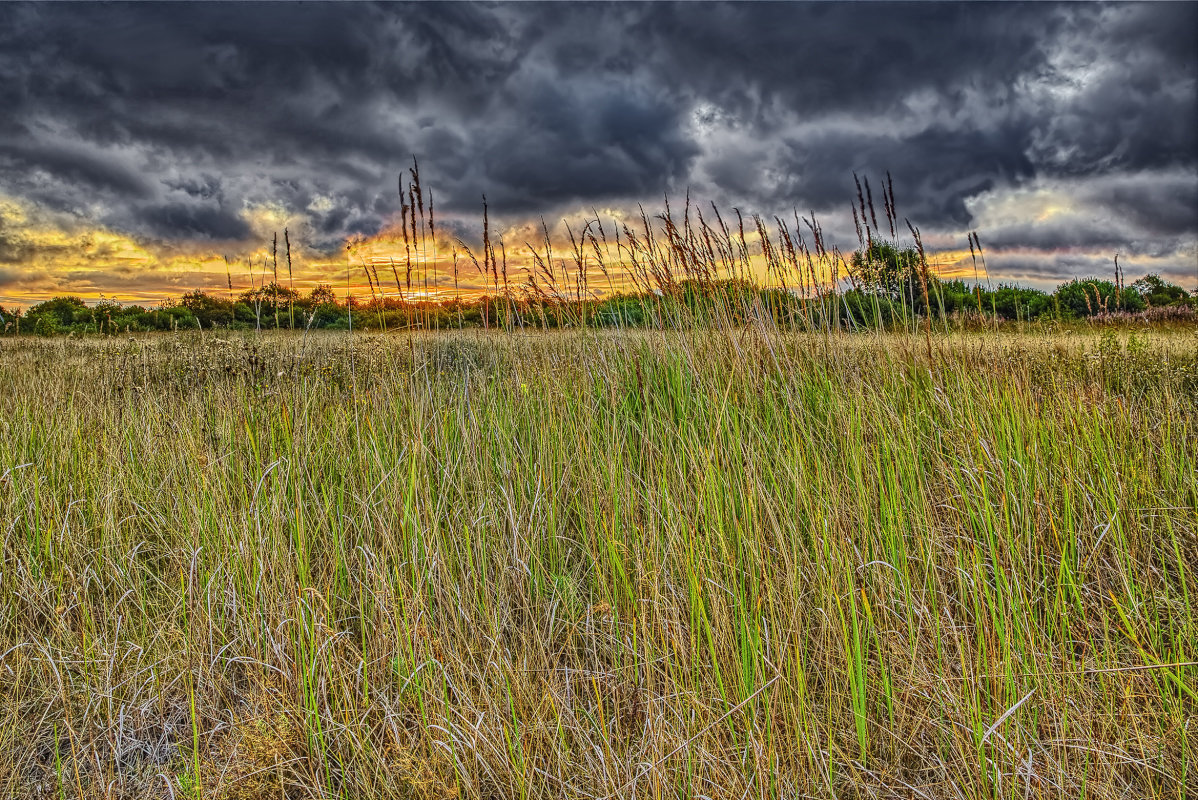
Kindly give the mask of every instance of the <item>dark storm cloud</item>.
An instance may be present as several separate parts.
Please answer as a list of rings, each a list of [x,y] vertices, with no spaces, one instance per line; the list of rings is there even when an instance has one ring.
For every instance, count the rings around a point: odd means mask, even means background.
[[[670,105],[671,98],[652,95],[636,87],[585,82],[572,86],[561,86],[545,75],[532,86],[525,86],[513,105],[514,116],[503,129],[489,133],[479,145],[487,163],[486,180],[495,182],[491,200],[506,211],[529,212],[560,201],[601,202],[616,198],[652,196],[685,178],[688,165],[699,151],[681,131],[681,113]]]
[[[18,143],[0,145],[0,164],[4,164],[8,170],[19,171],[26,173],[43,171],[62,178],[85,190],[109,191],[125,197],[146,197],[152,192],[150,184],[145,178],[124,164],[116,163],[86,149],[70,145],[50,146]]]
[[[269,205],[302,222],[308,243],[331,252],[347,235],[375,233],[396,212],[395,177],[416,153],[442,213],[477,214],[485,192],[495,214],[522,215],[648,201],[691,188],[705,197],[767,213],[796,207],[843,214],[851,198],[852,173],[894,176],[901,212],[926,228],[956,230],[978,224],[978,197],[1058,179],[1073,181],[1080,202],[1119,222],[1117,236],[1193,238],[1198,170],[1198,105],[1193,34],[1198,26],[1195,4],[1079,5],[1032,4],[771,4],[486,5],[177,4],[173,5],[0,5],[0,192],[145,237],[232,240],[265,234],[253,222],[254,209]],[[1078,246],[1079,229],[1042,226],[1026,235],[1045,249]],[[1093,224],[1094,246],[1111,245]]]
[[[144,209],[140,214],[151,230],[164,238],[176,236],[190,238],[226,240],[241,240],[251,235],[250,226],[238,215],[229,213],[211,205],[191,205],[180,203],[170,203]]]
[[[1123,220],[1147,235],[1167,238],[1192,233],[1198,220],[1198,180],[1188,179],[1185,175],[1147,173],[1128,178],[1114,176],[1093,178],[1077,191],[1078,196],[1093,207],[1107,211],[1112,217]]]

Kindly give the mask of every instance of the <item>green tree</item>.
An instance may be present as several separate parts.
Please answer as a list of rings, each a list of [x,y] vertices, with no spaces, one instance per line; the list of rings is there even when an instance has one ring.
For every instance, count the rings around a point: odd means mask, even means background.
[[[895,298],[906,297],[921,293],[919,278],[919,252],[913,247],[901,249],[887,242],[874,242],[868,248],[854,252],[850,262],[852,275],[863,290],[886,293]]]
[[[318,304],[313,310],[312,328],[340,328],[349,325],[345,309],[335,303],[326,303]]]
[[[104,298],[89,310],[91,320],[94,324],[96,331],[101,332],[113,333],[117,330],[112,320],[119,317],[123,309],[120,303],[112,299]]]
[[[112,314],[108,324],[108,330],[113,333],[144,331],[152,329],[153,325],[148,321],[147,316],[153,314],[140,305],[132,304],[121,308],[119,313]]]
[[[1082,318],[1115,311],[1140,311],[1146,307],[1143,299],[1135,288],[1131,287],[1120,289],[1110,281],[1093,278],[1080,280],[1075,279],[1059,286],[1056,291],[1055,296],[1063,312],[1077,318]]]
[[[244,292],[238,298],[239,302],[253,308],[255,312],[255,322],[265,326],[273,326],[278,315],[280,324],[289,307],[300,300],[300,294],[293,290],[274,283],[270,283]]]
[[[35,321],[33,327],[34,333],[40,336],[48,337],[61,332],[61,327],[53,314],[43,314],[33,318]]]
[[[1033,320],[1045,316],[1050,316],[1053,310],[1052,297],[1040,290],[1012,285],[1000,285],[997,289],[983,295],[983,310],[991,310],[1000,317],[1007,319]]]
[[[227,325],[234,321],[234,305],[231,301],[219,298],[205,293],[200,290],[195,290],[181,297],[180,306],[187,308],[203,327],[210,328],[220,325]]]
[[[25,315],[30,318],[50,317],[57,328],[68,328],[77,322],[91,321],[91,315],[85,303],[81,298],[74,296],[61,296],[33,305]]]
[[[311,290],[306,302],[313,308],[322,305],[337,305],[337,300],[335,295],[331,288],[328,284],[320,284]]]
[[[1133,283],[1130,288],[1136,290],[1149,306],[1166,306],[1182,302],[1189,299],[1189,294],[1181,287],[1175,284],[1169,283],[1156,274],[1149,274]]]

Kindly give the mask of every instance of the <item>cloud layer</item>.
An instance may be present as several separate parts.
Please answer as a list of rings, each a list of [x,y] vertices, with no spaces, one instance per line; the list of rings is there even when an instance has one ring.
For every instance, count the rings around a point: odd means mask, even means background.
[[[96,227],[129,238],[158,253],[259,245],[273,230],[289,224],[310,252],[334,253],[349,236],[378,233],[396,214],[395,177],[416,153],[443,215],[476,226],[483,193],[506,224],[589,209],[626,209],[685,192],[764,214],[813,209],[850,246],[852,174],[893,175],[901,214],[945,241],[975,227],[996,252],[991,265],[1030,282],[1059,280],[1118,252],[1188,283],[1198,282],[1198,61],[1193,44],[1198,5],[904,4],[343,5],[251,4],[2,5],[0,13],[0,198],[19,210],[0,217],[0,294],[19,295],[36,262],[52,284],[54,258],[41,251]],[[50,227],[61,234],[55,244],[34,232]]]

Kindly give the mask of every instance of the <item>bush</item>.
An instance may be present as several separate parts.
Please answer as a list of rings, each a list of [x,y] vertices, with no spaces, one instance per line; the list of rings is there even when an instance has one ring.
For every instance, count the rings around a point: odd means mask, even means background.
[[[45,337],[49,337],[61,332],[62,328],[53,314],[49,313],[44,313],[32,318],[34,320],[32,330],[37,335]]]
[[[989,297],[983,299],[983,310],[991,310],[999,316],[1009,319],[1033,320],[1053,316],[1054,306],[1051,296],[1040,290],[1001,284]]]
[[[90,321],[90,311],[81,298],[72,296],[61,296],[35,305],[28,310],[27,317],[47,317],[52,319],[55,331],[69,327],[77,322]]]
[[[1135,288],[1130,287],[1120,290],[1113,282],[1092,278],[1081,280],[1073,280],[1058,287],[1055,296],[1063,312],[1075,318],[1082,318],[1115,311],[1126,311],[1135,312],[1143,310],[1147,305]]]
[[[189,310],[203,327],[212,328],[218,325],[227,325],[234,321],[235,317],[234,302],[209,295],[198,289],[183,296],[180,302],[181,306]]]
[[[1131,287],[1141,295],[1147,305],[1156,307],[1167,306],[1184,303],[1191,298],[1188,293],[1178,285],[1166,282],[1156,274],[1149,274],[1132,284]]]
[[[313,319],[311,324],[312,328],[345,329],[349,324],[344,309],[334,302],[325,302],[318,305],[313,312]]]

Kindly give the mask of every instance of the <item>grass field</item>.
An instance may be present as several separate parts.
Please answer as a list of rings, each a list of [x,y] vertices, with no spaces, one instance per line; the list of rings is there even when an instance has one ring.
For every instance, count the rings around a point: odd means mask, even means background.
[[[732,330],[212,337],[208,335],[0,342],[0,796],[171,798],[851,798],[1184,798],[1198,789],[1198,332],[904,335],[799,335],[751,326]]]

